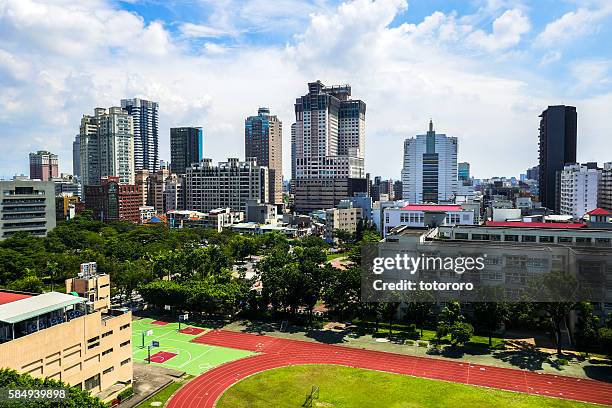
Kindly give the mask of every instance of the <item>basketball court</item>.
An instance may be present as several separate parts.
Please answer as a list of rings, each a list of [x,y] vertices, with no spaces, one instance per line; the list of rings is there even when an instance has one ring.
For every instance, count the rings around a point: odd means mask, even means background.
[[[173,369],[186,372],[192,375],[198,375],[210,369],[225,363],[253,355],[250,351],[234,349],[191,342],[197,336],[208,331],[208,329],[188,324],[182,323],[180,332],[178,322],[167,322],[150,319],[140,319],[132,321],[132,338],[133,360],[139,362],[147,364],[149,353],[147,347],[154,342],[158,343],[159,347],[151,347],[151,364],[156,364]],[[145,334],[143,347],[143,333]]]

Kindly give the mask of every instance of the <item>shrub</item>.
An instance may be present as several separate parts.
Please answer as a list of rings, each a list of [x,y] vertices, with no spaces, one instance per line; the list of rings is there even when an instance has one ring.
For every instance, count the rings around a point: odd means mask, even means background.
[[[567,359],[559,358],[556,361],[556,363],[560,366],[564,366],[569,365],[569,361]]]
[[[412,346],[414,345],[414,341],[412,340],[407,340],[405,344]]]
[[[132,386],[120,392],[117,396],[117,398],[120,402],[130,397],[134,394]]]
[[[418,344],[418,347],[428,347],[428,343],[424,341],[420,341],[416,344]]]

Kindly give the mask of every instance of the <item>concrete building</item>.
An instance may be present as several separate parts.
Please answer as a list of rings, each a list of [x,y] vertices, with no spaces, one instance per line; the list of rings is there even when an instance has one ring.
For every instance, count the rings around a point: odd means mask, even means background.
[[[560,212],[557,179],[557,173],[563,170],[564,166],[576,163],[577,133],[577,115],[575,107],[562,105],[550,106],[540,114],[539,139],[539,192],[542,205],[558,213]]]
[[[320,81],[308,83],[309,93],[296,99],[295,108],[296,121],[295,130],[292,134],[294,155],[294,202],[295,210],[299,212],[307,212],[334,207],[342,199],[352,196],[356,192],[367,192],[364,166],[365,148],[365,118],[366,106],[363,101],[350,99],[351,89],[350,85],[326,86]]]
[[[603,168],[601,171],[598,190],[598,206],[609,211],[612,211],[612,161],[604,164]]]
[[[338,205],[348,205],[343,202],[350,202],[350,205],[355,208],[362,208],[362,215],[363,219],[371,223],[373,219],[373,211],[372,213],[373,206],[373,202],[372,198],[363,192],[364,193],[357,193],[353,196],[341,201]]]
[[[201,127],[179,127],[170,129],[171,172],[175,174],[185,174],[187,169],[191,164],[200,162],[203,158],[203,133]]]
[[[245,157],[254,157],[259,165],[268,167],[269,179],[269,197],[266,201],[271,204],[280,205],[283,203],[282,187],[283,176],[282,167],[282,122],[274,115],[270,115],[270,109],[263,107],[258,109],[258,116],[249,116],[245,121]]]
[[[60,195],[56,196],[55,200],[56,204],[56,220],[68,220],[74,218],[78,213],[82,212],[85,208],[79,197],[70,193],[61,193]]]
[[[46,151],[37,151],[39,152],[29,154],[30,179],[35,180],[48,181],[59,176],[58,157],[57,155]]]
[[[168,168],[164,167],[153,173],[150,173],[148,187],[148,196],[147,205],[153,206],[159,214],[165,213],[165,203],[164,192],[166,185],[166,181],[170,176],[170,172]]]
[[[72,160],[73,158],[72,165],[72,174],[78,178],[80,177],[81,173],[80,174],[81,169],[80,160],[80,136],[81,135],[77,134],[74,141],[73,140]]]
[[[192,228],[196,227],[205,228],[213,228],[220,232],[224,229],[230,227],[236,223],[240,223],[244,221],[244,212],[232,211],[231,208],[217,208],[205,213],[187,210],[172,210],[167,212],[168,220],[168,225],[172,228]]]
[[[333,239],[333,234],[335,230],[342,230],[351,233],[356,232],[359,221],[363,219],[363,208],[353,207],[352,203],[348,201],[342,201],[338,206],[338,208],[327,209],[325,212],[325,224],[326,236],[329,240]]]
[[[430,121],[428,130],[426,134],[407,139],[404,143],[404,160],[402,172],[403,199],[413,203],[450,203],[457,192],[457,149],[457,138],[449,137],[444,134],[437,134],[434,129],[432,121]]]
[[[243,162],[236,158],[230,158],[225,162],[220,162],[215,166],[210,159],[203,159],[201,163],[192,164],[187,170],[185,185],[186,197],[186,209],[205,213],[213,209],[230,207],[233,211],[245,211],[247,200],[254,200],[259,203],[265,203],[269,197],[268,190],[269,184],[267,167],[259,166],[255,159],[250,158]]]
[[[148,170],[144,169],[140,169],[135,172],[135,185],[139,186],[141,194],[141,206],[146,206],[149,202],[149,177],[150,175]]]
[[[88,273],[66,281],[66,294],[51,292],[38,295],[32,294],[17,294],[0,290],[0,366],[14,369],[22,373],[27,373],[35,377],[55,379],[86,390],[108,402],[124,389],[130,386],[133,378],[131,333],[131,312],[111,309],[110,304],[110,283],[108,275]]]
[[[56,196],[63,194],[71,194],[82,198],[82,185],[75,176],[67,174],[62,173],[60,177],[57,177],[50,180],[54,183],[55,187],[55,192]]]
[[[164,212],[167,212],[171,210],[185,210],[185,175],[181,175],[171,174],[165,181],[163,194],[164,204]]]
[[[154,217],[157,213],[154,207],[150,206],[140,206],[139,209],[140,219],[140,223],[143,224],[150,220]]]
[[[470,209],[465,209],[460,205],[410,204],[400,207],[392,207],[384,209],[383,238],[393,230],[401,226],[407,226],[413,228],[433,228],[444,225],[474,225],[474,212]]]
[[[85,201],[87,209],[91,210],[95,219],[106,222],[118,220],[129,221],[136,223],[140,223],[140,210],[142,199],[142,193],[139,185],[135,185],[119,184],[119,177],[105,177],[100,180],[99,185],[93,185],[85,186]]]
[[[560,174],[560,192],[559,203],[561,215],[571,215],[575,220],[580,219],[588,212],[596,208],[598,203],[598,196],[599,170],[595,168],[588,168],[583,165],[566,165]]]
[[[0,181],[0,191],[2,195],[0,199],[0,240],[5,239],[19,232],[26,232],[36,236],[44,236],[56,226],[55,199],[55,186],[51,181],[21,180],[17,178],[11,181]]]
[[[132,118],[126,111],[119,107],[112,107],[108,109],[98,108],[94,109],[94,116],[86,115],[81,119],[80,134],[80,157],[82,181],[83,185],[96,185],[101,177],[116,176],[122,184],[134,184],[135,180],[134,155],[134,134]]]
[[[133,121],[133,131],[134,139],[133,158],[135,170],[146,169],[152,172],[156,172],[159,168],[159,127],[158,123],[159,119],[158,104],[159,103],[137,98],[131,99],[121,99],[121,107],[127,111]]]
[[[253,222],[261,224],[265,224],[276,223],[277,219],[277,208],[275,205],[263,203],[259,203],[254,200],[249,200],[246,204],[246,209],[245,213],[247,222]]]

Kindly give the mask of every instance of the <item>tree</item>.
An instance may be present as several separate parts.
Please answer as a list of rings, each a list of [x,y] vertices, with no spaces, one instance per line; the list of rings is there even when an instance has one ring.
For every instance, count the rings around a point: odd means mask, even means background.
[[[120,266],[120,273],[115,274],[113,278],[114,283],[121,291],[125,300],[128,301],[131,299],[133,291],[139,286],[153,281],[154,275],[145,261],[141,260],[135,261],[127,261]]]
[[[612,329],[607,327],[604,327],[599,329],[598,334],[603,350],[604,353],[609,356],[612,356]]]
[[[432,313],[432,309],[434,305],[434,297],[428,291],[416,291],[410,294],[410,300],[406,306],[406,318],[415,324],[420,328],[420,337],[423,337],[423,330],[426,323],[430,320]]]
[[[344,229],[334,229],[332,232],[332,237],[336,239],[337,239],[342,251],[346,251],[348,247],[348,244],[352,242],[353,236],[350,232]]]
[[[461,311],[461,304],[457,301],[449,301],[446,305],[442,310],[438,317],[438,324],[436,330],[436,337],[439,341],[445,336],[450,333],[451,328],[457,323],[463,323],[465,319]]]
[[[586,351],[595,344],[598,342],[598,329],[600,325],[599,318],[593,314],[593,307],[591,303],[587,302],[581,302],[576,305],[576,309],[578,317],[575,326],[575,334],[574,336],[576,343],[577,350]]]
[[[473,326],[471,324],[459,321],[457,321],[451,326],[450,326],[449,330],[451,337],[451,343],[452,347],[463,344],[469,341],[474,332]]]
[[[44,408],[48,407],[51,408],[59,406],[66,408],[106,408],[109,406],[98,398],[93,396],[87,391],[74,386],[71,386],[60,381],[44,378],[35,378],[28,374],[21,374],[14,370],[5,368],[0,368],[0,388],[11,388],[46,389],[53,388],[66,390],[66,398],[59,402],[56,400],[40,400],[33,404],[25,403],[21,404],[17,403],[9,406],[34,406]]]
[[[37,293],[42,293],[44,290],[44,285],[41,279],[36,276],[31,275],[14,281],[9,285],[10,289],[18,291]]]
[[[327,284],[323,289],[322,298],[328,308],[333,309],[338,315],[341,321],[347,316],[352,316],[359,306],[359,300],[361,285],[361,269],[354,267],[344,270],[334,268],[328,269],[329,277]]]

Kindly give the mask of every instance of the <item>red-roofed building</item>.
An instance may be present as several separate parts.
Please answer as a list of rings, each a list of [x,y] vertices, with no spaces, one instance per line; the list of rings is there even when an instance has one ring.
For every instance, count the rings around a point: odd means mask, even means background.
[[[584,219],[587,221],[588,225],[597,228],[612,228],[612,211],[607,210],[603,208],[597,208],[590,211],[585,215]]]
[[[494,221],[487,221],[486,224],[487,227],[506,227],[529,228],[544,228],[567,229],[571,229],[584,228],[588,226],[583,223],[569,223],[547,222],[530,222],[506,221],[502,222]]]
[[[0,291],[0,305],[7,304],[16,301],[28,298],[33,296],[32,294],[28,294],[8,291],[2,291],[4,290]]]
[[[428,204],[410,204],[403,207],[393,207],[384,209],[383,236],[393,229],[402,226],[406,226],[416,228],[435,227],[445,225],[474,225],[474,210],[463,209],[460,205]]]

